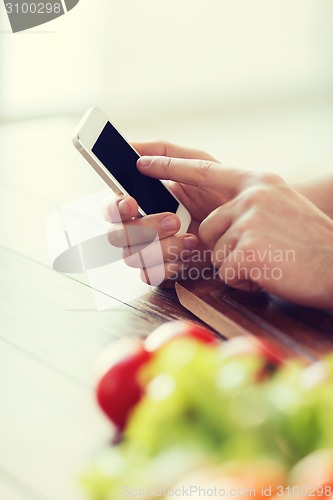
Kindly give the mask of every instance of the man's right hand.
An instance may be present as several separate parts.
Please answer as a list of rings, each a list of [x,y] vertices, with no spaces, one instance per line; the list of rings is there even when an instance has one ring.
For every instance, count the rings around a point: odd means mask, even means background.
[[[152,156],[153,149],[146,156],[146,145],[138,149],[145,154],[137,163],[140,173],[154,178],[172,181],[172,190],[188,209],[193,218],[190,234],[177,235],[180,223],[175,214],[158,214],[136,219],[137,207],[135,200],[122,199],[118,206],[121,213],[126,206],[125,215],[119,215],[110,233],[110,242],[115,245],[125,247],[126,261],[135,267],[149,267],[149,276],[161,275],[168,279],[178,279],[182,277],[183,261],[192,268],[194,263],[194,254],[191,261],[191,253],[205,245],[209,251],[204,253],[217,271],[217,276],[227,284],[243,290],[262,288],[275,295],[305,305],[323,308],[333,308],[333,221],[308,200],[275,174],[248,171],[226,167],[210,158],[198,159],[199,153],[162,145],[162,155]],[[128,253],[140,250],[140,245],[147,243],[147,233],[149,229],[157,232],[163,252],[150,252],[144,263]],[[131,227],[140,229],[135,235],[134,241],[128,241],[127,234]],[[193,249],[185,252],[187,240],[193,242]],[[174,221],[174,226],[162,227],[165,221]],[[113,221],[111,204],[108,208],[109,219]],[[200,259],[199,267],[207,264],[204,259]],[[165,155],[178,153],[178,157],[170,157]],[[119,227],[119,219],[127,221]],[[158,255],[158,264],[154,259]]]

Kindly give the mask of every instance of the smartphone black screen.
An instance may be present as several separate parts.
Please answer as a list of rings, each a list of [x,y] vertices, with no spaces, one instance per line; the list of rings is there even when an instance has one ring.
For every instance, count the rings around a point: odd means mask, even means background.
[[[92,151],[109,171],[125,189],[130,195],[134,197],[146,214],[157,213],[167,211],[176,212],[179,204],[159,180],[145,176],[138,171],[136,164],[139,157],[114,127],[108,121],[93,147]]]

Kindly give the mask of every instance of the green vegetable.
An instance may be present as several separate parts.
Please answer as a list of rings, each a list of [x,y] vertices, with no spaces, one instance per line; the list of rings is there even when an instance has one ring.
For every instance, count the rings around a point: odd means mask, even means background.
[[[322,447],[333,447],[333,355],[320,364],[309,368],[299,361],[287,362],[271,373],[267,368],[268,361],[263,352],[256,350],[233,355],[224,345],[205,344],[193,338],[180,337],[166,344],[156,351],[152,359],[142,367],[139,375],[144,395],[132,413],[120,444],[108,450],[96,462],[83,480],[92,500],[108,500],[122,497],[125,485],[140,486],[147,489],[157,487],[169,487],[190,470],[203,463],[219,463],[232,460],[259,460],[272,459],[289,468],[310,453]]]

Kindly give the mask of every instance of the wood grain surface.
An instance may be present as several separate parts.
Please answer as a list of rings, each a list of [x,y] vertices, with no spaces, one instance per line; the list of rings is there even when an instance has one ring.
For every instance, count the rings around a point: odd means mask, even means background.
[[[147,286],[141,294],[142,285],[138,276],[126,285],[121,295],[115,286],[108,296],[108,309],[101,311],[97,310],[91,287],[85,275],[64,275],[53,271],[47,251],[44,223],[47,215],[67,202],[105,189],[105,185],[74,149],[69,138],[78,119],[67,117],[0,126],[0,306],[1,315],[0,340],[0,500],[84,500],[84,493],[80,488],[79,477],[97,452],[109,441],[113,429],[98,410],[94,397],[94,365],[101,351],[115,340],[126,335],[144,337],[168,319],[194,319],[193,315],[180,305],[174,290],[155,290]]]
[[[138,276],[128,283],[128,297],[115,288],[108,295],[108,310],[98,311],[92,295],[92,287],[84,275],[62,275],[53,270],[46,251],[44,221],[49,212],[72,200],[105,188],[104,184],[76,153],[69,140],[77,119],[68,117],[0,126],[0,201],[1,215],[0,246],[0,308],[1,312],[0,349],[0,500],[84,500],[78,478],[84,468],[110,438],[111,428],[98,410],[94,400],[94,363],[101,350],[124,335],[144,337],[162,323],[172,319],[204,321],[225,337],[249,334],[264,338],[273,338],[289,352],[298,353],[311,359],[317,358],[332,348],[333,326],[332,314],[295,307],[263,294],[244,294],[212,282],[185,282],[177,284],[178,299],[175,290],[163,290],[146,287],[144,293]]]
[[[319,359],[333,348],[333,311],[321,311],[299,306],[283,301],[264,292],[249,293],[236,290],[229,287],[218,280],[212,278],[208,280],[188,280],[176,284],[176,291],[182,305],[211,327],[227,338],[240,335],[252,335],[258,338],[273,341],[284,351],[311,359]]]

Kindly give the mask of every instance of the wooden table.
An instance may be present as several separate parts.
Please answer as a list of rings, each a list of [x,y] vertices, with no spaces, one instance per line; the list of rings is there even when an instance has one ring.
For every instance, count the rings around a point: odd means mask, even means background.
[[[93,388],[93,365],[100,351],[115,339],[125,335],[144,336],[168,319],[189,319],[193,317],[179,303],[174,291],[152,290],[148,285],[144,294],[132,301],[120,300],[116,294],[109,300],[110,309],[98,312],[84,275],[62,275],[52,269],[45,242],[44,220],[51,211],[74,199],[106,188],[75,151],[69,140],[76,119],[71,117],[0,127],[1,230],[0,234],[1,306],[0,353],[0,500],[7,500],[73,500],[85,498],[79,487],[77,478],[92,457],[110,438],[110,427],[96,407]],[[132,295],[136,287],[142,292],[142,284],[138,278],[129,285]]]
[[[153,290],[148,287],[137,298],[129,300],[114,293],[109,298],[109,309],[97,311],[86,278],[80,275],[62,275],[53,270],[46,250],[44,228],[45,217],[64,203],[104,188],[104,185],[75,152],[68,139],[76,120],[70,117],[39,122],[28,122],[0,127],[1,232],[0,236],[1,302],[0,360],[0,500],[32,499],[73,500],[84,498],[78,486],[77,477],[95,453],[104,446],[110,435],[110,427],[96,407],[93,395],[93,364],[100,351],[112,341],[125,335],[144,336],[168,319],[196,319],[179,302],[174,290]],[[225,314],[231,324],[248,328],[258,310],[258,299],[245,309],[238,296],[222,289]],[[142,291],[142,286],[138,278],[129,284],[132,295],[136,287]],[[182,301],[191,309],[190,295],[182,294]],[[327,325],[325,350],[332,347]],[[209,321],[210,313],[206,306],[202,319]],[[301,344],[300,339],[294,338],[292,348]],[[268,324],[261,320],[261,328]]]
[[[161,323],[171,318],[188,319],[192,317],[178,304],[174,291],[153,291],[133,303],[125,304],[114,297],[114,307],[103,312],[95,311],[85,285],[67,276],[58,274],[39,263],[5,248],[0,248],[2,313],[0,343],[0,389],[1,399],[0,422],[0,482],[10,491],[14,498],[76,499],[81,497],[75,493],[75,478],[84,464],[99,446],[103,446],[110,436],[110,429],[97,410],[93,399],[92,368],[95,359],[101,350],[113,340],[124,335],[145,336]],[[0,487],[0,499],[9,500],[9,493],[4,494]]]

